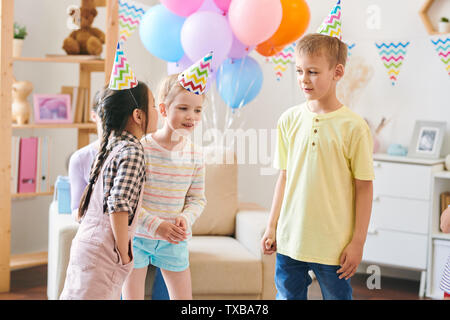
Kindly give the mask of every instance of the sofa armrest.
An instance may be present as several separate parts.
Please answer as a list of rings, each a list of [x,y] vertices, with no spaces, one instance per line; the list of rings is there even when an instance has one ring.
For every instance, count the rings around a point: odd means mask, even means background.
[[[261,297],[263,299],[275,299],[276,291],[274,283],[275,267],[275,254],[269,255],[263,255],[260,243],[266,228],[266,226],[269,216],[269,211],[259,205],[250,203],[239,204],[238,212],[236,216],[236,231],[235,238],[248,250],[262,261],[263,275],[263,289]]]

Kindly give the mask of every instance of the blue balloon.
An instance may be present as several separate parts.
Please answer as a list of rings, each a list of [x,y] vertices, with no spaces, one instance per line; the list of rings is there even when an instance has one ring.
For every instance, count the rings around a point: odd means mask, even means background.
[[[263,80],[263,72],[257,61],[251,57],[247,56],[241,59],[229,59],[224,62],[218,70],[216,84],[220,95],[227,105],[234,110],[242,107],[251,101],[257,96],[261,89]]]
[[[160,4],[161,5],[156,5],[147,10],[141,20],[139,29],[140,33],[140,38],[145,48],[152,54],[159,58],[169,62],[175,62],[180,60],[184,55],[184,51],[181,44],[181,29],[186,19],[171,12],[164,6]]]

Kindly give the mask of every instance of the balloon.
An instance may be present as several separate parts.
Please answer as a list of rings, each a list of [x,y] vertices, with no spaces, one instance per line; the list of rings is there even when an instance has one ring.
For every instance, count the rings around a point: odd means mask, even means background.
[[[256,51],[260,54],[264,56],[269,57],[274,55],[280,52],[284,49],[285,46],[284,45],[279,47],[274,47],[271,45],[265,42],[256,47]]]
[[[180,16],[186,17],[197,11],[203,3],[204,0],[161,0],[161,3],[168,9],[172,12]]]
[[[240,59],[244,57],[256,47],[254,46],[250,46],[246,45],[239,41],[235,35],[233,33],[233,39],[231,48],[228,54],[228,57],[236,59]]]
[[[214,1],[218,8],[219,8],[225,12],[228,10],[231,2],[231,0],[214,0]]]
[[[168,75],[180,73],[182,72],[192,65],[193,63],[185,54],[179,61],[175,62],[168,62],[167,67],[167,71]]]
[[[181,42],[185,53],[193,62],[197,61],[206,55],[208,52],[213,51],[212,66],[213,70],[217,68],[226,58],[231,47],[232,43],[232,32],[226,18],[222,15],[214,12],[206,11],[196,12],[187,18],[181,30]]]
[[[204,11],[210,11],[218,13],[223,15],[223,11],[217,7],[213,0],[204,0],[203,4],[202,5],[197,11],[197,12]]]
[[[278,28],[281,22],[282,16],[282,8],[280,0],[233,0],[228,11],[230,25],[234,34],[243,43],[250,46],[252,45],[256,45],[270,38]]]
[[[249,56],[247,56],[242,59],[229,59],[224,62],[217,72],[217,79],[216,84],[220,95],[227,105],[233,109],[241,108],[255,98],[261,90],[263,79],[263,73],[261,68],[256,60]]]
[[[179,61],[183,57],[184,53],[181,43],[180,36],[181,29],[184,23],[185,19],[171,12],[162,5],[156,5],[147,10],[141,20],[139,28],[141,41],[146,49],[152,54],[159,58],[171,62]]]
[[[306,30],[309,24],[310,18],[310,13],[309,8],[305,0],[281,0],[281,2],[283,13],[281,24],[273,35],[267,40],[261,43],[257,46],[256,51],[265,56],[270,56],[277,53],[274,47],[279,47],[284,46],[293,42],[300,38],[301,36]]]

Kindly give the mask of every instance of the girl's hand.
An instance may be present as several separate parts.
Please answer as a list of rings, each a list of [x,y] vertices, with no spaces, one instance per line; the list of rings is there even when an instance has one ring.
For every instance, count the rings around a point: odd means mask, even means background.
[[[275,230],[270,229],[266,229],[266,231],[261,240],[261,244],[262,250],[264,254],[269,255],[273,254],[277,250],[276,241]]]
[[[187,231],[187,223],[186,219],[182,216],[179,216],[175,218],[175,225],[179,227],[185,231]]]
[[[163,221],[159,226],[156,231],[156,235],[160,236],[162,238],[166,241],[173,244],[178,244],[180,240],[181,241],[184,241],[186,238],[186,232],[180,227],[174,224],[167,221]]]
[[[351,241],[343,251],[340,258],[340,262],[341,268],[336,273],[340,274],[339,279],[345,278],[346,281],[355,274],[358,267],[362,259],[363,254],[363,250],[364,244],[362,244]]]

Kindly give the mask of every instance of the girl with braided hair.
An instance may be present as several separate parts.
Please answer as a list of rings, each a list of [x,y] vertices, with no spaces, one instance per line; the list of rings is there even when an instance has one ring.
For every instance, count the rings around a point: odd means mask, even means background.
[[[132,268],[134,262],[132,248],[132,241],[135,231],[137,213],[140,209],[145,179],[145,166],[144,151],[140,141],[145,134],[156,130],[158,116],[154,104],[153,94],[145,84],[137,81],[129,68],[131,75],[124,76],[120,65],[127,64],[122,52],[118,46],[115,62],[120,66],[114,66],[109,88],[105,90],[100,102],[99,113],[102,124],[102,135],[100,148],[90,174],[89,181],[81,199],[78,211],[79,228],[71,246],[69,263],[64,286],[60,299],[92,300],[97,299],[105,300],[120,299],[122,285]],[[122,81],[125,77],[126,84]]]

